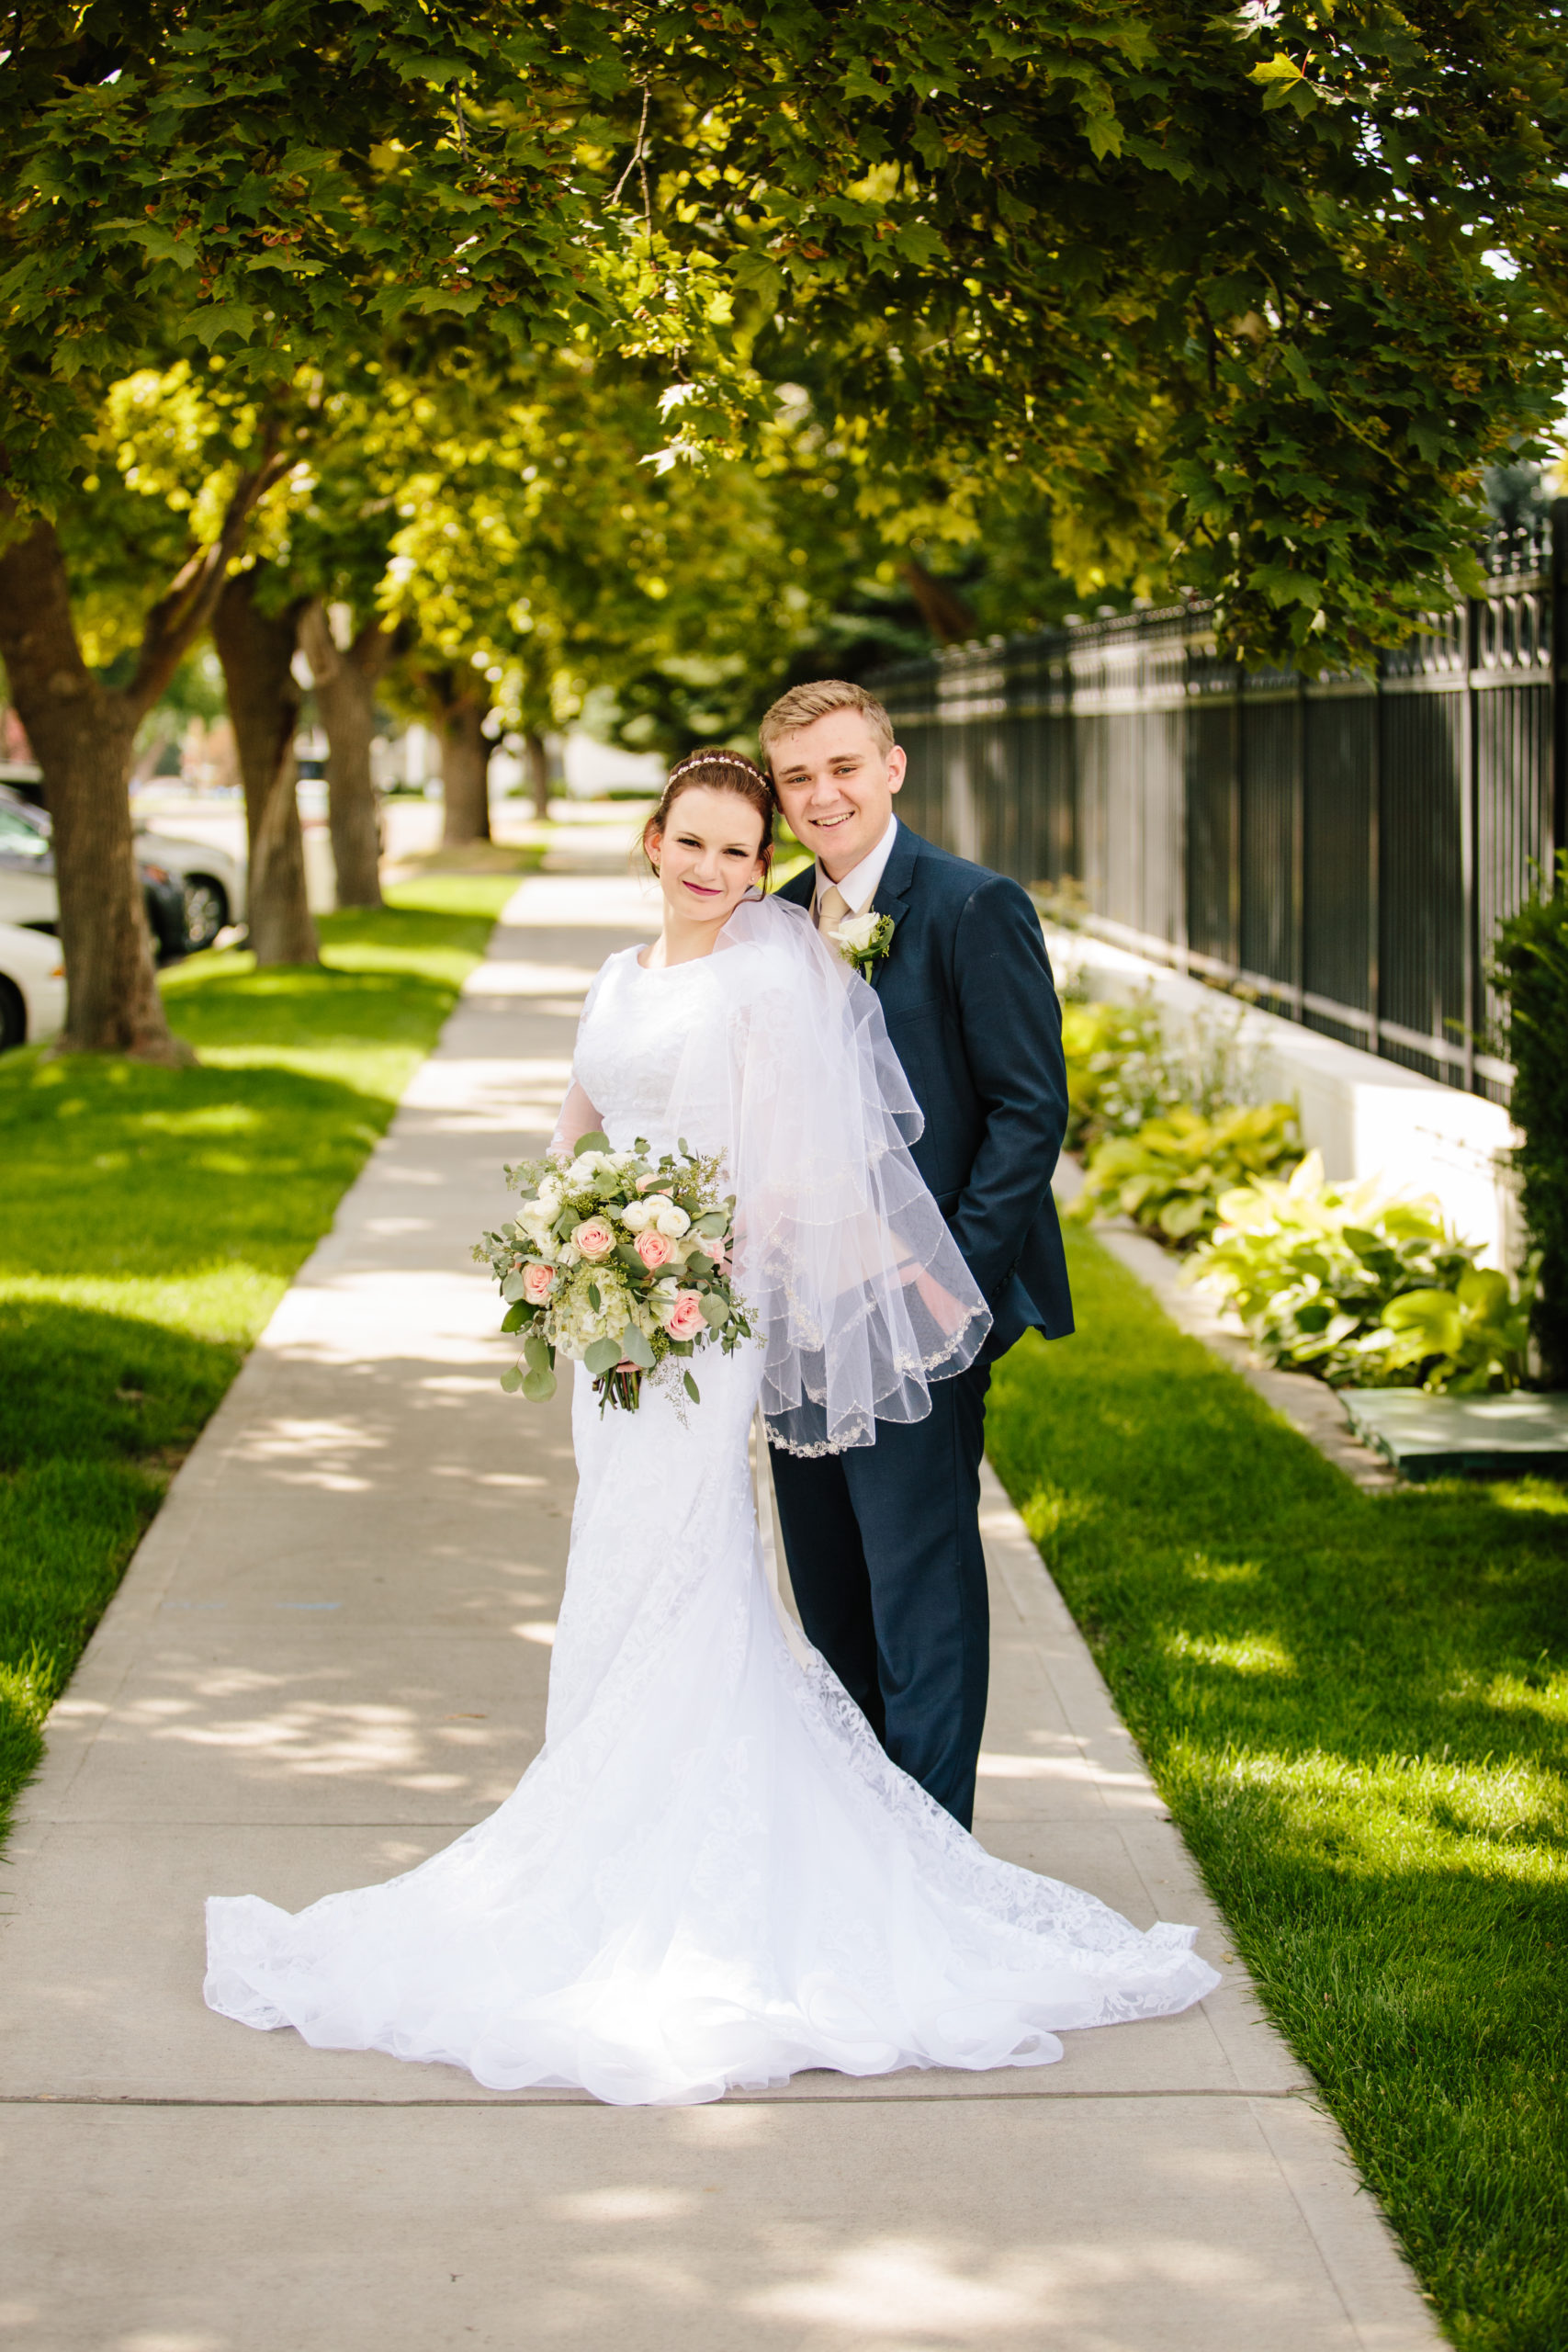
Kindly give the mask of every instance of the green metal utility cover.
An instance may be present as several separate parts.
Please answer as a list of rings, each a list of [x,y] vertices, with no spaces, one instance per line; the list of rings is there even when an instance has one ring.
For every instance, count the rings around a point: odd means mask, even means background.
[[[1352,1428],[1363,1442],[1383,1454],[1405,1478],[1419,1481],[1465,1473],[1504,1476],[1532,1475],[1568,1477],[1568,1393],[1517,1392],[1494,1396],[1434,1396],[1410,1389],[1338,1391]]]

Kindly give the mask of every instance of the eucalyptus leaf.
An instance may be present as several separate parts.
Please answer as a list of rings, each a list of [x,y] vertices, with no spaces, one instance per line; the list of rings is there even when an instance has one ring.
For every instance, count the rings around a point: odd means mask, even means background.
[[[629,1324],[620,1337],[618,1354],[646,1371],[654,1370],[657,1360],[649,1342],[636,1324]]]
[[[529,1332],[524,1342],[524,1357],[530,1370],[547,1370],[551,1367],[552,1352],[543,1333],[536,1329]]]
[[[500,1376],[500,1385],[502,1390],[509,1394],[514,1393],[524,1385],[525,1376],[522,1371],[515,1365],[507,1368]]]
[[[523,1393],[527,1402],[547,1402],[556,1394],[557,1385],[555,1374],[549,1370],[539,1371],[532,1370],[524,1378],[522,1384]]]
[[[592,1130],[579,1137],[573,1148],[573,1159],[590,1151],[608,1152],[611,1148],[608,1137],[602,1131]]]
[[[700,1404],[701,1400],[699,1388],[692,1374],[688,1371],[682,1374],[682,1382],[685,1391],[692,1402]]]
[[[590,1373],[597,1379],[613,1371],[622,1359],[624,1351],[618,1340],[606,1338],[592,1342],[585,1351],[584,1362]]]
[[[519,1301],[509,1308],[501,1328],[503,1335],[516,1332],[529,1317],[530,1310],[525,1302]]]

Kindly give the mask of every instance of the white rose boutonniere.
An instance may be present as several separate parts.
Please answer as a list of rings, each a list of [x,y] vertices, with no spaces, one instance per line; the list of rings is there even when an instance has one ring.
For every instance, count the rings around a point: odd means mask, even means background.
[[[869,910],[842,919],[830,934],[840,955],[865,979],[869,981],[876,966],[887,956],[895,930],[894,919]]]

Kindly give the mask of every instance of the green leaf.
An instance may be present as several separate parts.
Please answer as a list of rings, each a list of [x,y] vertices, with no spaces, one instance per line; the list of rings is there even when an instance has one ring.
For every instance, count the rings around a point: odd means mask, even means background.
[[[516,1366],[510,1366],[500,1375],[500,1385],[502,1390],[509,1394],[514,1393],[524,1385],[525,1376],[522,1371]]]
[[[657,1360],[649,1341],[636,1325],[628,1325],[622,1334],[618,1344],[620,1356],[630,1361],[645,1371],[655,1369]]]
[[[1253,67],[1247,78],[1260,84],[1298,82],[1303,78],[1300,67],[1288,56],[1281,53]]]
[[[589,1371],[596,1379],[613,1371],[622,1359],[624,1351],[618,1340],[607,1338],[593,1341],[585,1352],[584,1361]]]
[[[591,1281],[588,1285],[588,1295],[590,1306],[595,1314],[600,1313],[602,1306],[602,1295],[596,1283]]]
[[[557,1383],[554,1372],[531,1370],[523,1380],[522,1388],[525,1400],[531,1402],[542,1402],[549,1400],[556,1394]]]
[[[589,1151],[608,1152],[611,1148],[608,1137],[602,1131],[591,1130],[578,1138],[573,1148],[573,1158]]]
[[[209,350],[224,334],[233,334],[243,339],[251,334],[257,316],[255,306],[234,300],[203,306],[189,314],[189,324],[196,336]]]
[[[548,1343],[541,1330],[531,1330],[524,1342],[524,1359],[531,1370],[547,1370],[551,1367],[552,1352]]]
[[[682,1374],[682,1383],[686,1393],[692,1402],[700,1404],[701,1400],[699,1388],[692,1374],[688,1371]]]
[[[531,1310],[525,1301],[518,1301],[510,1307],[501,1327],[503,1334],[514,1333],[530,1318]]]

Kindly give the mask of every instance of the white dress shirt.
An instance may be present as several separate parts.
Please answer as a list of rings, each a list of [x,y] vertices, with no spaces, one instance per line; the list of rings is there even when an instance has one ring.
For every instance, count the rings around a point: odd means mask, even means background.
[[[898,821],[895,814],[874,849],[836,885],[851,914],[862,913],[870,906],[883,876],[897,837]],[[819,862],[816,864],[813,899],[813,917],[819,920],[820,901],[825,891],[834,886]]]

